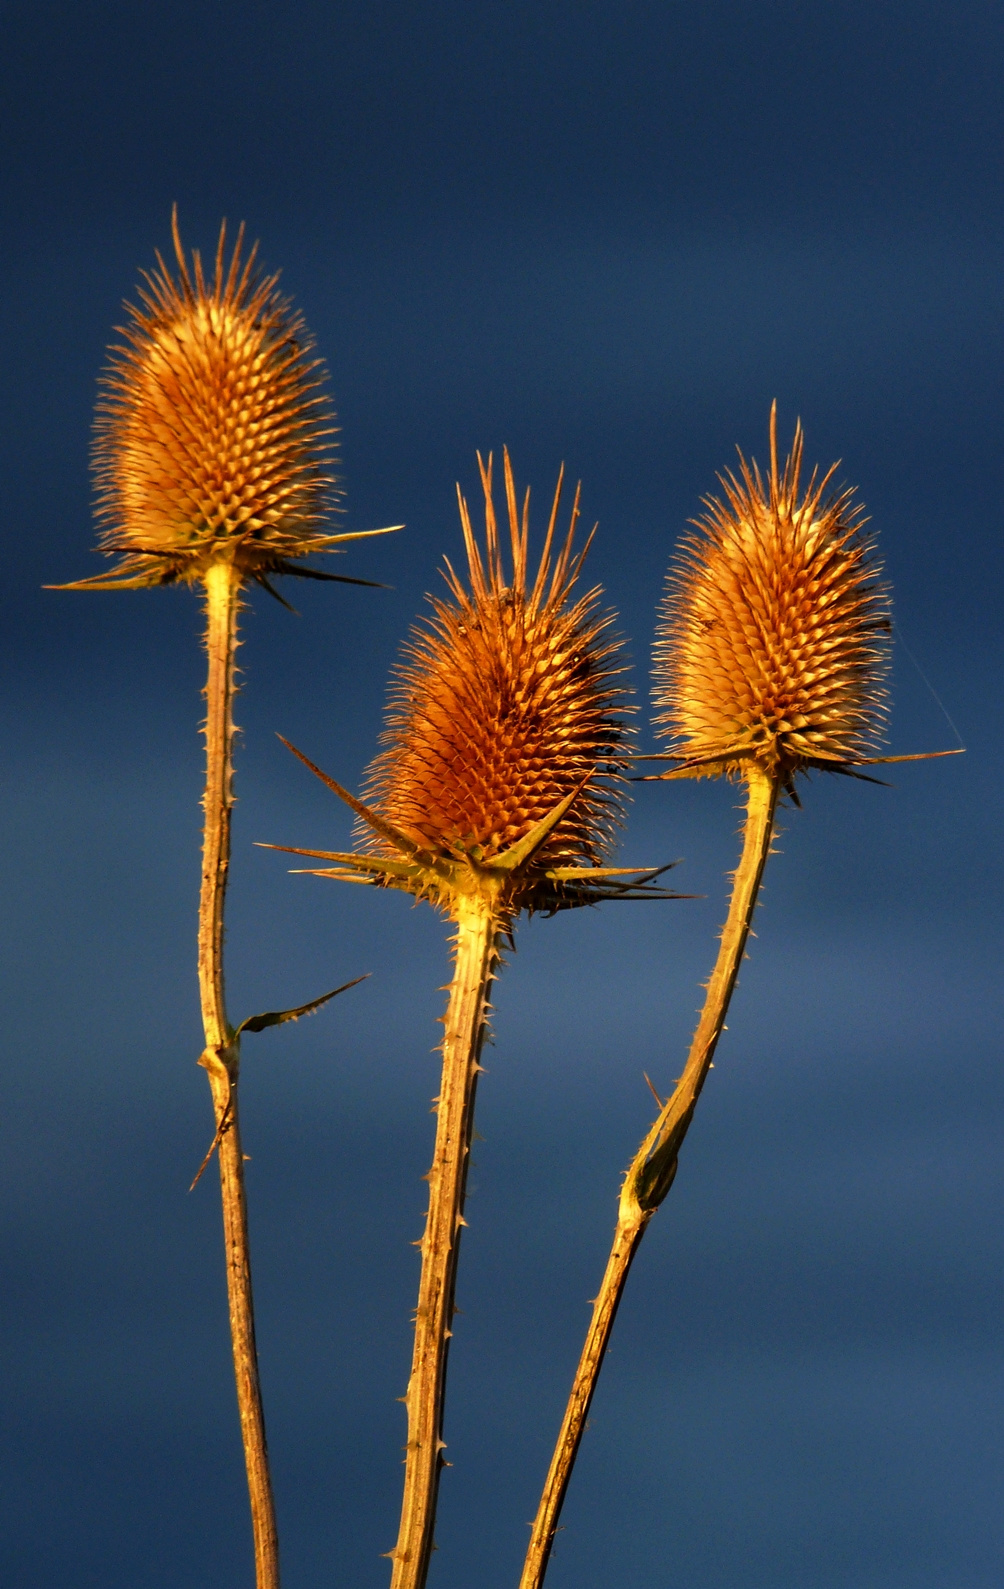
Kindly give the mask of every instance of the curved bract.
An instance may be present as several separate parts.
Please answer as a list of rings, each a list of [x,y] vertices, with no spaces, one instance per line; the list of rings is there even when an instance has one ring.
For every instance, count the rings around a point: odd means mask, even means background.
[[[450,852],[439,853],[414,841],[332,779],[285,739],[288,748],[358,815],[359,820],[383,841],[381,852],[333,852],[274,845],[260,846],[335,863],[331,867],[302,869],[311,875],[400,889],[431,902],[455,920],[467,902],[482,900],[504,930],[521,910],[553,912],[614,899],[665,898],[682,897],[651,886],[669,867],[644,870],[638,868],[547,866],[539,857],[575,802],[584,792],[584,785],[572,791],[510,849],[486,858],[478,845],[469,850],[458,842]]]

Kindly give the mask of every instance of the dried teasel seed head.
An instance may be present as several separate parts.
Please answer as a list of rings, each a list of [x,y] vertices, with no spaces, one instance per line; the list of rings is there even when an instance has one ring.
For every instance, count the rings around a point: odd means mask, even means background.
[[[145,275],[140,307],[129,305],[130,323],[120,330],[126,342],[113,348],[101,384],[94,450],[98,519],[103,525],[102,550],[126,554],[115,572],[140,585],[198,580],[214,561],[231,561],[246,578],[263,580],[270,573],[292,572],[288,560],[330,548],[322,527],[337,495],[332,474],[333,413],[321,388],[326,374],[301,320],[277,289],[278,278],[256,269],[257,244],[242,258],[243,226],[227,264],[225,223],[221,227],[213,274],[207,280],[197,251],[187,263],[174,212],[172,226],[178,276],[173,276],[158,253],[158,269]]]
[[[476,542],[465,500],[457,489],[469,571],[467,585],[446,562],[447,599],[431,598],[432,616],[413,630],[393,684],[383,749],[370,768],[366,799],[394,827],[441,855],[464,851],[486,861],[515,845],[585,781],[589,780],[533,859],[535,872],[560,864],[597,865],[623,812],[619,783],[626,765],[621,650],[611,631],[611,615],[598,610],[599,589],[573,594],[588,546],[572,551],[580,497],[576,490],[569,531],[559,550],[554,546],[562,483],[560,474],[543,549],[535,577],[527,571],[529,490],[519,512],[510,458],[505,452],[504,469],[512,573],[505,573],[492,495],[492,459],[478,459],[485,499],[485,556]]]
[[[851,766],[876,746],[884,724],[890,607],[870,538],[862,533],[863,517],[850,489],[825,497],[836,465],[821,479],[815,471],[803,495],[798,495],[804,436],[799,422],[783,471],[778,470],[775,403],[770,422],[771,469],[768,481],[740,455],[740,476],[720,475],[726,501],[711,497],[670,571],[657,634],[655,673],[656,722],[695,775],[737,773],[752,759],[788,785],[800,769]]]

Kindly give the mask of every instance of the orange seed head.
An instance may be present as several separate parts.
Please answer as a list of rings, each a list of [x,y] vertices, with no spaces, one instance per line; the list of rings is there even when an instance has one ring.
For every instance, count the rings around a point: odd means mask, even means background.
[[[768,482],[740,455],[740,476],[720,476],[727,500],[711,498],[670,570],[657,635],[655,671],[656,721],[696,774],[738,773],[751,758],[789,784],[798,770],[852,765],[876,746],[884,721],[890,606],[870,539],[862,534],[862,512],[849,489],[823,500],[836,465],[820,480],[815,471],[802,497],[798,497],[803,444],[800,422],[783,472],[777,468],[776,404],[770,416],[771,469]]]
[[[221,228],[213,275],[207,281],[198,251],[187,264],[174,214],[171,221],[179,276],[172,276],[158,253],[158,269],[145,275],[141,307],[129,305],[130,325],[120,329],[127,342],[111,349],[98,408],[94,460],[103,550],[126,554],[117,572],[151,584],[198,580],[212,561],[231,560],[249,579],[287,571],[287,560],[327,548],[322,526],[334,503],[335,482],[331,474],[333,413],[321,388],[326,373],[300,318],[277,290],[277,279],[255,269],[257,244],[242,261],[243,226],[227,264],[225,260],[225,223]]]
[[[611,616],[598,610],[599,589],[577,596],[572,593],[590,542],[573,555],[573,539],[580,506],[577,489],[567,538],[552,557],[562,481],[559,477],[542,555],[532,586],[527,586],[528,490],[520,516],[509,456],[503,454],[513,575],[505,574],[492,495],[492,459],[479,464],[485,499],[486,535],[484,559],[474,535],[466,502],[457,490],[469,569],[469,589],[447,561],[448,599],[431,598],[432,616],[412,631],[392,689],[383,749],[370,768],[366,797],[382,816],[411,838],[441,854],[466,851],[488,861],[522,839],[565,798],[589,780],[535,857],[535,871],[561,864],[597,864],[623,811],[617,785],[625,767],[620,647],[610,632]]]

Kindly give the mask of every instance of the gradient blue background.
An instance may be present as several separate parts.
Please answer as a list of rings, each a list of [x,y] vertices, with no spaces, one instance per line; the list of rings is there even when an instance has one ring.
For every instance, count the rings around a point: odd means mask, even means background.
[[[997,1589],[1002,1580],[1000,877],[1002,8],[987,3],[409,4],[32,3],[5,7],[2,92],[5,747],[5,1049],[2,1090],[3,1504],[0,1581],[17,1589],[245,1589],[252,1576],[213,1176],[185,1193],[211,1133],[193,964],[201,775],[199,610],[189,592],[59,595],[39,587],[95,571],[87,457],[95,381],[111,331],[179,203],[185,241],[211,251],[221,215],[245,220],[319,339],[343,427],[347,528],[407,520],[404,534],[351,550],[341,566],[393,590],[295,586],[296,618],[256,594],[246,620],[228,970],[232,1015],[305,999],[364,970],[373,978],[308,1023],[247,1041],[243,1089],[261,1354],[287,1589],[382,1586],[395,1533],[412,1307],[446,956],[443,924],[403,898],[297,878],[253,840],[343,846],[350,821],[273,738],[281,730],[345,783],[357,783],[376,743],[388,670],[443,556],[460,548],[452,483],[477,496],[474,451],[509,444],[541,517],[562,458],[601,527],[590,563],[631,640],[644,739],[654,607],[673,545],[738,444],[763,460],[772,397],[786,438],[801,413],[810,460],[840,466],[868,504],[897,599],[892,750],[952,747],[954,731],[899,642],[904,639],[966,741],[966,757],[896,769],[892,789],[817,779],[784,822],[750,961],[674,1187],[634,1271],[550,1570],[553,1589]],[[618,1178],[652,1112],[643,1069],[665,1088],[678,1071],[715,944],[737,825],[735,790],[704,785],[639,788],[622,850],[630,862],[684,858],[675,878],[701,901],[590,912],[524,926],[499,991],[462,1264],[435,1589],[512,1587],[612,1224]]]

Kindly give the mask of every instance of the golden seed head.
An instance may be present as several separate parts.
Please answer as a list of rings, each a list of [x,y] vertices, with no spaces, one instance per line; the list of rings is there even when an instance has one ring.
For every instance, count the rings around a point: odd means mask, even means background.
[[[474,536],[466,502],[457,491],[469,568],[469,589],[447,561],[448,599],[431,598],[432,616],[413,630],[393,684],[383,750],[370,767],[366,797],[381,815],[413,840],[444,854],[465,850],[487,860],[513,846],[588,779],[586,785],[533,859],[537,871],[560,864],[597,864],[623,811],[617,785],[625,767],[620,644],[610,633],[611,615],[598,611],[599,589],[577,596],[572,592],[588,548],[572,553],[580,497],[577,489],[567,538],[552,556],[562,483],[559,477],[541,560],[529,588],[527,570],[529,490],[520,516],[509,456],[503,454],[512,573],[505,573],[492,496],[492,459],[479,464],[485,499],[486,533],[484,558]]]
[[[890,606],[870,539],[862,534],[862,512],[849,489],[823,500],[836,465],[821,480],[815,471],[802,497],[798,497],[803,441],[800,422],[782,473],[777,467],[776,404],[770,416],[771,471],[768,483],[740,454],[740,477],[720,476],[727,500],[705,499],[706,513],[695,525],[670,571],[657,634],[655,673],[656,721],[697,774],[737,773],[750,758],[789,783],[799,769],[853,764],[876,746],[884,723]]]
[[[285,570],[287,561],[327,547],[322,525],[334,504],[335,482],[331,474],[333,414],[321,387],[326,373],[300,318],[277,290],[277,278],[256,270],[256,244],[242,260],[243,226],[227,266],[225,259],[225,224],[221,227],[213,277],[206,280],[198,251],[187,264],[175,216],[171,219],[179,277],[172,276],[158,253],[158,270],[145,274],[141,308],[130,305],[125,345],[113,347],[101,384],[94,450],[98,513],[105,552],[126,554],[118,573],[137,576],[136,584],[198,580],[213,561],[230,560],[250,579]]]

